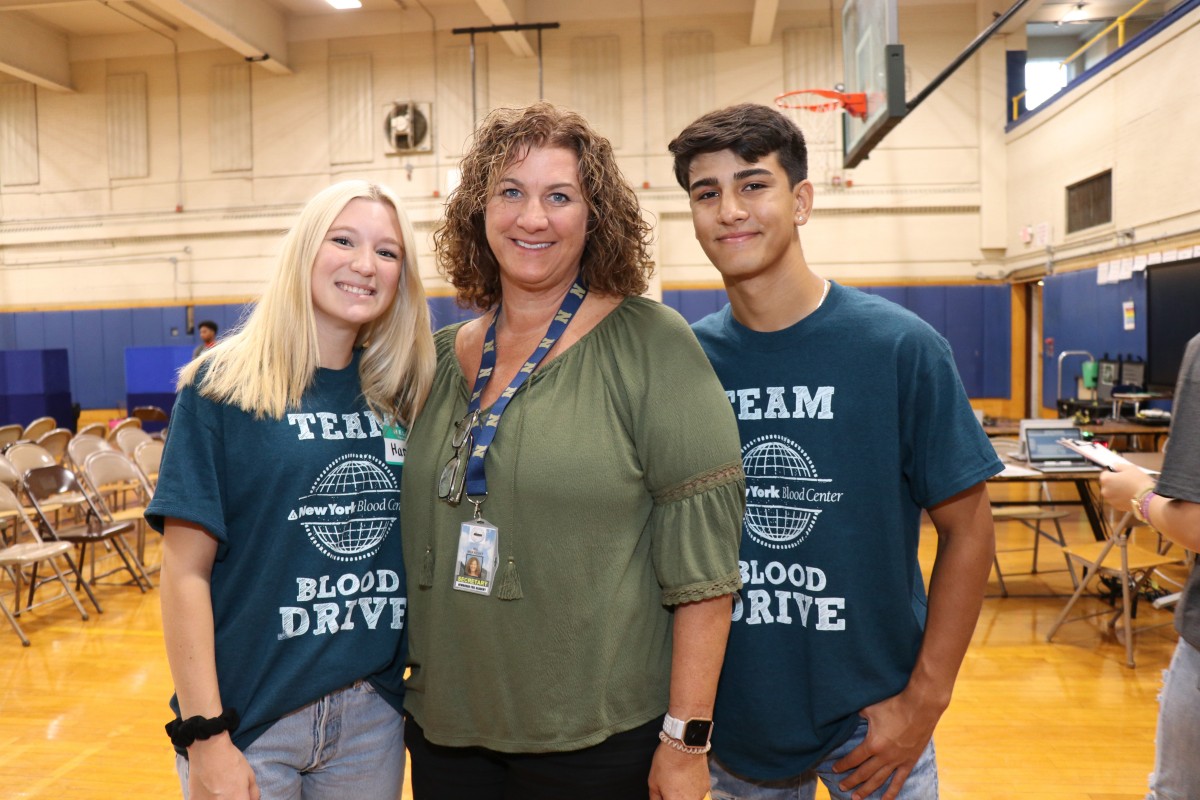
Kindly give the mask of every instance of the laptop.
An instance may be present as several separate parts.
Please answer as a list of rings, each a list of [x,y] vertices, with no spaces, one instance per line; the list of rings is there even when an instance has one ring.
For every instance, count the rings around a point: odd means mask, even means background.
[[[1101,468],[1073,450],[1059,443],[1059,439],[1079,440],[1082,434],[1078,427],[1030,427],[1025,432],[1025,442],[1029,466],[1043,473],[1072,472],[1099,472]]]

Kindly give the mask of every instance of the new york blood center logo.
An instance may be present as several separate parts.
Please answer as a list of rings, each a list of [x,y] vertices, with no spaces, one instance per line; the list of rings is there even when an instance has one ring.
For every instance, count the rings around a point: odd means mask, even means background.
[[[820,477],[814,464],[805,451],[789,439],[779,436],[769,435],[752,439],[743,447],[743,464],[746,477],[747,504],[745,518],[746,529],[754,540],[765,547],[776,549],[789,549],[798,545],[808,537],[825,505],[840,501],[842,493],[829,490],[827,486],[832,479]]]
[[[309,495],[299,498],[299,504],[288,516],[289,520],[300,521],[312,543],[327,556],[338,561],[355,561],[370,557],[377,551],[396,523],[400,506],[400,492],[390,471],[382,461],[365,454],[349,454],[336,459],[318,476]]]

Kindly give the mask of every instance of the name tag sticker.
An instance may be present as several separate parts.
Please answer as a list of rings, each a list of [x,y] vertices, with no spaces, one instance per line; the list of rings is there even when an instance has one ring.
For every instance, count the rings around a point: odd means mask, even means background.
[[[385,459],[388,464],[404,465],[407,447],[407,432],[404,428],[397,426],[383,426]]]

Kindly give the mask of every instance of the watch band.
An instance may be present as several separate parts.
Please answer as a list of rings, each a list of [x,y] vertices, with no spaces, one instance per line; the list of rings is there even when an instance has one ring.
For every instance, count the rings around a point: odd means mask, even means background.
[[[691,748],[707,748],[710,742],[713,724],[711,719],[697,718],[690,718],[686,721],[677,718],[668,713],[664,715],[663,733],[683,746]]]
[[[662,730],[668,736],[674,739],[682,741],[685,729],[685,722],[667,713],[664,717]]]

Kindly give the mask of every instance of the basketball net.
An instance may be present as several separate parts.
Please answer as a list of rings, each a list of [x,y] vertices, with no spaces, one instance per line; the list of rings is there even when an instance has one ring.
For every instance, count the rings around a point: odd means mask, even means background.
[[[775,104],[782,113],[788,114],[803,132],[808,150],[809,178],[813,183],[837,188],[843,185],[843,165],[842,127],[843,113],[865,114],[865,95],[818,89],[790,91],[775,97]]]

